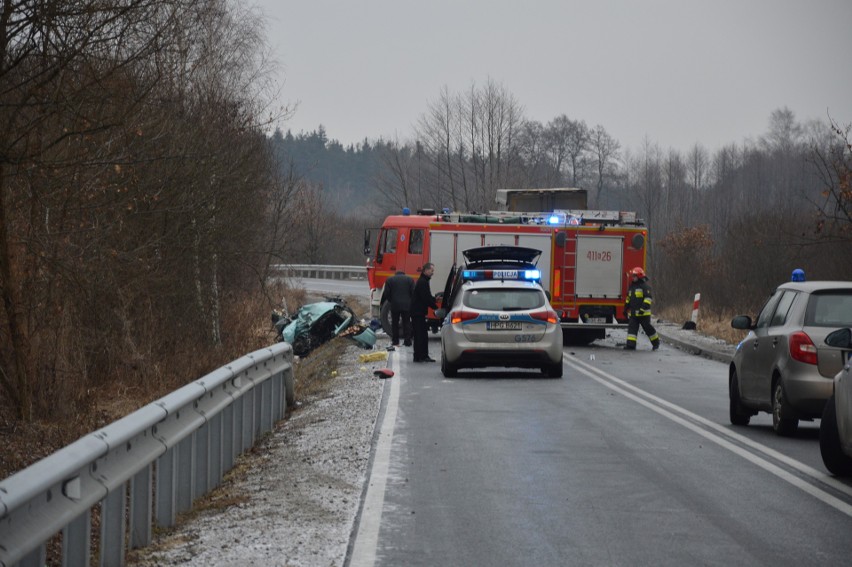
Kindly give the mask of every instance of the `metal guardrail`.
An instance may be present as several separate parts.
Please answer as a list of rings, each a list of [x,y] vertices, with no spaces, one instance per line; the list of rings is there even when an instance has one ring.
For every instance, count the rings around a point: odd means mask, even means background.
[[[234,466],[236,458],[285,415],[286,407],[295,403],[292,348],[283,342],[247,355],[81,439],[0,482],[0,566],[45,566],[48,545],[61,532],[62,565],[90,565],[94,509],[99,512],[99,565],[107,567],[123,565],[127,549],[148,546],[152,540],[152,525],[173,526],[178,513],[190,510],[194,500],[221,484],[224,474]]]
[[[324,279],[355,279],[360,280],[367,279],[366,266],[330,265],[300,264],[279,264],[271,266],[274,271],[280,272],[289,277],[302,277]]]

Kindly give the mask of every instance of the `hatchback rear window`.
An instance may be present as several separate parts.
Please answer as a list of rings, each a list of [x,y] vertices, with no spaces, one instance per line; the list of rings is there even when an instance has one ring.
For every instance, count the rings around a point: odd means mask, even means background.
[[[545,296],[540,290],[532,289],[513,289],[509,290],[500,288],[480,288],[466,291],[463,302],[467,306],[473,309],[499,311],[515,311],[535,309],[545,305]]]
[[[852,291],[845,290],[814,294],[810,298],[805,318],[805,326],[833,327],[845,327],[852,326]]]

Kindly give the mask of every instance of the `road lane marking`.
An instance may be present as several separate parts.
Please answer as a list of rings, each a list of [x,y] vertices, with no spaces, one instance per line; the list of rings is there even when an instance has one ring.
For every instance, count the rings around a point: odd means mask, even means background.
[[[350,567],[371,567],[376,564],[377,547],[390,461],[390,454],[398,410],[400,390],[399,354],[392,357],[394,376],[390,381],[390,390],[387,404],[377,440],[372,470],[369,474],[369,481],[349,563]]]
[[[564,360],[571,366],[601,384],[648,408],[662,416],[691,430],[722,447],[738,455],[849,516],[852,517],[852,505],[851,505],[761,457],[750,452],[722,437],[722,435],[761,452],[791,467],[816,481],[823,483],[844,494],[852,496],[851,488],[830,476],[727,429],[685,409],[630,384],[600,369],[573,358],[563,355]],[[675,411],[690,419],[677,416],[669,410]],[[704,427],[714,430],[708,432]]]

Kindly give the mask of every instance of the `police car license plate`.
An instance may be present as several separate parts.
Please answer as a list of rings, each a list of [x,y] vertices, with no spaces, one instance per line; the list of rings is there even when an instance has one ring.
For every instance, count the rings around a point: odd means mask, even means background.
[[[517,321],[491,321],[487,323],[487,330],[521,330],[521,322]]]

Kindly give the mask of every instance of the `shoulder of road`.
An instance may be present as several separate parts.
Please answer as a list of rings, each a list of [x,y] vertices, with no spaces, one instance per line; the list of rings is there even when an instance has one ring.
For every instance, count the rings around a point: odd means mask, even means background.
[[[736,350],[736,346],[723,340],[701,334],[700,331],[685,329],[680,325],[658,319],[655,323],[655,328],[663,341],[684,351],[724,363],[730,363]]]

